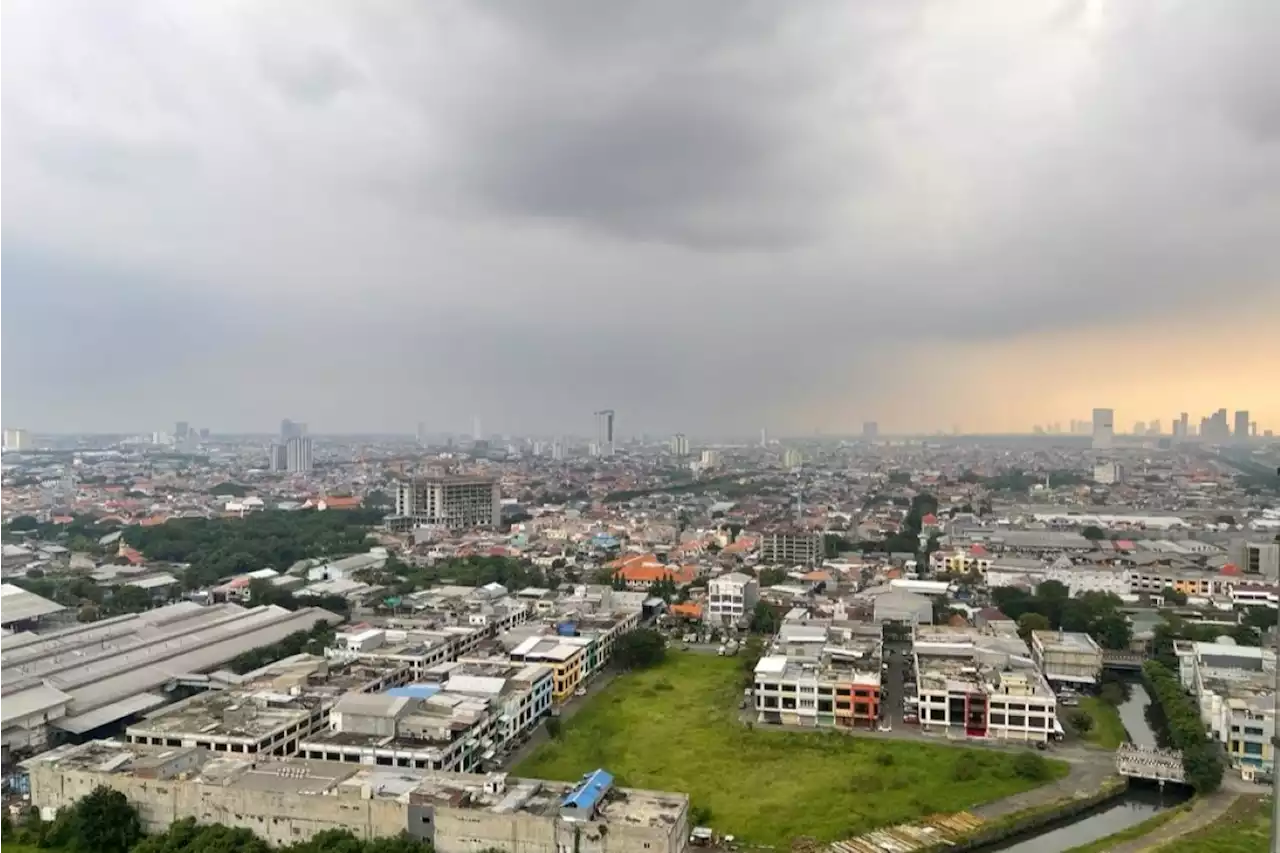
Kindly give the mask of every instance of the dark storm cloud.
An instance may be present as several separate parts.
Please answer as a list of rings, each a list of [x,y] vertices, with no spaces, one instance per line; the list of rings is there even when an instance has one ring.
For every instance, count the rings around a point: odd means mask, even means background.
[[[5,245],[40,246],[102,283],[96,306],[115,300],[168,334],[190,314],[191,340],[220,340],[219,352],[187,343],[181,376],[142,359],[153,394],[118,394],[115,417],[154,427],[206,405],[236,428],[268,428],[286,413],[330,429],[397,428],[426,417],[464,430],[475,413],[496,428],[565,429],[609,404],[636,430],[817,426],[840,409],[867,414],[905,394],[929,393],[929,359],[945,359],[949,347],[1122,323],[1139,336],[1209,303],[1251,305],[1280,281],[1280,151],[1276,145],[1280,4],[1267,0],[1099,2],[618,2],[313,3],[228,11],[197,3],[118,16],[18,0],[5,6],[4,51]],[[45,384],[8,381],[27,350],[5,343],[5,398],[32,424],[73,420]],[[5,292],[26,316],[37,309],[21,295],[49,281],[5,263]],[[40,357],[88,365],[105,341],[92,336]]]

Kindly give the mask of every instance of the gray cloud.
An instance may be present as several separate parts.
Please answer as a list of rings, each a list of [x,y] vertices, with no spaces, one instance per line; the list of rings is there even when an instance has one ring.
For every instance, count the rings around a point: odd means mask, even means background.
[[[7,3],[3,50],[5,408],[38,429],[109,424],[141,429],[182,417],[229,428],[268,427],[286,412],[324,429],[403,428],[423,418],[464,429],[475,412],[496,428],[567,429],[608,404],[637,429],[836,428],[834,411],[868,415],[929,380],[903,350],[945,357],[946,346],[1127,321],[1138,329],[1215,304],[1248,306],[1277,290],[1280,154],[1276,144],[1280,5],[1264,0],[1101,2],[726,3],[556,3],[318,4],[219,14],[199,4],[105,16],[86,3]],[[94,286],[96,305],[126,305],[138,329],[182,327],[222,347],[183,346],[180,372],[142,363],[130,391],[79,415],[57,381],[25,382],[27,346],[32,291],[51,301],[78,302]],[[74,337],[63,352],[39,349],[44,364],[93,364],[100,339]],[[50,257],[77,270],[76,283],[46,271]],[[291,381],[257,388],[275,370]],[[41,263],[9,264],[12,251]]]

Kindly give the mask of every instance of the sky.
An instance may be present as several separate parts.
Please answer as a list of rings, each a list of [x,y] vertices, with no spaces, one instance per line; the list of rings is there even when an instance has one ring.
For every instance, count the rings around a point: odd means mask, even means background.
[[[273,430],[287,416],[322,432],[468,431],[477,416],[487,431],[590,434],[594,409],[614,408],[620,433],[838,434],[875,419],[884,431],[1020,431],[1112,406],[1120,430],[1135,421],[1243,407],[1280,432],[1280,24],[1275,0],[902,0],[895,2],[664,0],[406,0],[183,3],[5,0],[0,34],[3,166],[0,392],[4,425],[42,431],[153,431],[183,420],[221,432]]]

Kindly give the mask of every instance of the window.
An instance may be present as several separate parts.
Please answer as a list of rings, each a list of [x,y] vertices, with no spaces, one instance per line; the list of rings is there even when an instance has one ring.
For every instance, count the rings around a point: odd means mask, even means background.
[[[1008,725],[1016,727],[1024,727],[1026,724],[1026,719],[1025,715],[1017,714],[1011,714],[1008,718]]]
[[[1029,716],[1027,725],[1031,728],[1041,729],[1045,728],[1045,718],[1042,716]]]
[[[1243,732],[1247,735],[1259,736],[1259,737],[1263,735],[1263,729],[1259,727],[1254,727],[1246,726]]]
[[[990,725],[1005,725],[1006,721],[1006,717],[1004,713],[991,713],[989,716]]]
[[[929,718],[932,721],[945,721],[946,717],[946,712],[944,708],[935,708],[930,709]]]

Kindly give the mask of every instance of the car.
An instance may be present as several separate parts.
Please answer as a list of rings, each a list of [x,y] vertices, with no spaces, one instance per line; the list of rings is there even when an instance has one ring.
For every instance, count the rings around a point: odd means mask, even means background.
[[[574,691],[574,695],[580,697],[587,695],[587,691],[585,687],[579,687]]]
[[[1048,744],[1043,741],[1038,741],[1035,746],[1037,750],[1044,751],[1048,749]]]

